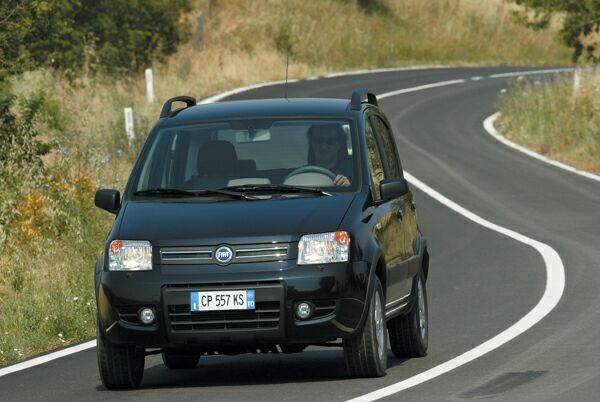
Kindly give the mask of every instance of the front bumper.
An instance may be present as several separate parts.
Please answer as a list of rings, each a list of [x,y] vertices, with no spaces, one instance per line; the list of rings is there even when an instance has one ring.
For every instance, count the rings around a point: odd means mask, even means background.
[[[338,263],[315,266],[297,266],[294,261],[235,264],[225,267],[208,265],[202,266],[155,266],[152,272],[100,272],[97,296],[100,329],[109,342],[124,344],[132,344],[147,348],[184,347],[208,350],[218,350],[229,347],[298,343],[317,343],[353,336],[361,321],[368,289],[368,268],[365,262]],[[196,291],[254,289],[256,296],[256,310],[191,313],[189,307],[190,292]],[[301,301],[311,302],[317,309],[310,319],[300,320],[295,317],[294,306]],[[150,325],[140,324],[136,313],[143,307],[153,307],[156,312],[156,322]]]

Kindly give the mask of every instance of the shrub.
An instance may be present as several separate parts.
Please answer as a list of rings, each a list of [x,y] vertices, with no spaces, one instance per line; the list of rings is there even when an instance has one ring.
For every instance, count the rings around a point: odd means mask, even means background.
[[[38,228],[32,225],[33,216],[40,217],[44,210],[38,205],[44,198],[39,195],[43,186],[43,179],[45,170],[42,157],[49,152],[51,146],[40,139],[39,127],[43,126],[49,128],[57,124],[45,111],[46,100],[42,92],[37,92],[30,97],[21,101],[14,112],[14,106],[15,97],[6,91],[0,91],[0,186],[1,190],[0,195],[0,251],[8,233],[9,224],[19,215],[24,217],[21,228],[26,232],[30,234],[38,233]],[[19,209],[19,201],[29,192],[29,206]]]

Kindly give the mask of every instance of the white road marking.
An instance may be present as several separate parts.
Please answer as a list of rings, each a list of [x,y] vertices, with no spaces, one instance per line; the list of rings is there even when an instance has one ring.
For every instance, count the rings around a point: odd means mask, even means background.
[[[431,66],[422,66],[400,67],[385,68],[373,69],[357,70],[351,71],[330,73],[322,76],[324,78],[342,77],[354,75],[371,74],[375,73],[398,72],[415,70],[434,69],[444,68],[448,68],[450,66],[438,65],[433,65]]]
[[[383,398],[423,383],[448,372],[474,360],[498,348],[526,331],[541,320],[554,309],[560,300],[564,290],[565,282],[565,273],[562,261],[557,252],[550,246],[493,223],[460,206],[424,183],[406,171],[405,176],[410,183],[434,199],[470,220],[476,223],[534,248],[540,253],[546,266],[546,284],[544,293],[537,305],[518,321],[507,329],[487,341],[464,353],[439,365],[399,382],[353,399],[348,402],[365,401],[372,401]]]
[[[322,76],[312,76],[304,79],[307,80],[314,80],[324,78],[331,78],[345,76],[368,74],[391,72],[398,72],[414,70],[434,69],[441,68],[445,68],[448,66],[417,66],[413,67],[386,68],[376,69],[359,70],[326,74]],[[259,83],[237,88],[232,90],[216,94],[201,100],[197,104],[205,104],[217,102],[221,99],[237,94],[260,88],[277,85],[284,84],[286,80],[282,80],[278,81],[274,81]],[[289,79],[288,84],[300,81],[300,79]]]
[[[497,131],[494,124],[496,120],[500,115],[500,111],[486,118],[483,124],[484,127],[487,132],[496,139],[504,144],[529,156],[554,166],[596,181],[600,181],[600,176],[589,172],[581,171],[569,165],[550,159],[543,155],[535,152],[509,140]]]
[[[476,81],[484,79],[484,77],[480,76],[475,76],[470,78],[472,81]]]
[[[72,347],[70,347],[25,361],[0,369],[0,377],[15,372],[27,369],[66,356],[88,349],[92,348],[96,346],[96,340],[92,340]]]
[[[422,90],[444,86],[459,84],[467,81],[464,79],[455,79],[457,80],[452,80],[439,82],[408,88],[398,90],[384,93],[382,94],[376,95],[377,99],[381,99],[407,93],[420,91]]]
[[[521,331],[515,334],[515,327],[522,322],[527,325],[526,319],[535,319],[540,313],[538,308],[547,295],[550,284],[550,275],[548,275],[545,293],[536,307],[514,325],[495,337],[473,349],[449,361],[417,375],[369,394],[353,399],[357,400],[372,400],[401,391],[429,380],[468,362],[502,345],[526,330],[543,318],[552,308],[541,317]],[[15,372],[23,370],[72,354],[95,347],[97,342],[94,340],[54,352],[0,369],[0,377]],[[275,81],[256,84],[238,88],[203,99],[197,104],[206,104],[216,102],[226,97],[251,90],[285,83],[285,81]],[[548,246],[499,226],[497,227],[546,247],[554,254],[561,268],[559,273],[553,271],[553,288],[560,289],[555,305],[560,299],[564,285],[564,268],[558,254]],[[453,84],[464,83],[466,79],[439,82],[408,88],[377,95],[380,99],[406,93]],[[483,219],[454,203],[426,185],[405,171],[406,178],[414,185],[428,194],[438,194],[441,198],[437,201],[444,199],[452,204],[444,204],[453,209],[452,205],[491,225],[496,225]],[[382,72],[412,70],[421,68],[415,67],[413,68],[399,68],[368,70],[331,74],[323,77],[333,77]],[[568,71],[572,69],[556,69],[552,70],[541,70],[490,75],[490,79],[508,76],[530,74],[538,74]],[[502,341],[505,337],[506,340],[486,352],[489,343]],[[381,396],[369,397],[369,396],[381,391]],[[288,83],[298,81],[298,79],[288,80]],[[546,268],[549,273],[549,266],[546,261]],[[543,254],[545,262],[547,257]]]
[[[502,78],[515,76],[526,75],[547,74],[554,73],[567,72],[571,72],[575,70],[572,68],[559,68],[557,69],[534,70],[524,71],[519,71],[506,73],[502,73],[489,75],[489,78]]]
[[[260,83],[242,87],[238,88],[211,96],[204,99],[196,104],[206,104],[215,102],[223,98],[252,90],[275,85],[284,84],[286,80],[279,80],[281,81],[276,81]],[[288,79],[287,83],[294,83],[300,81],[297,79]]]

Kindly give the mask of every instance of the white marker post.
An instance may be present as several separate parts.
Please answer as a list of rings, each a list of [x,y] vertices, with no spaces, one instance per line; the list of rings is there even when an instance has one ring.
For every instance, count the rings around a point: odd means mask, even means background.
[[[580,87],[581,87],[581,71],[579,68],[575,68],[573,74],[573,85],[572,100],[572,104],[573,110],[576,108],[578,95]]]
[[[135,137],[134,128],[133,111],[131,107],[126,107],[125,109],[124,107],[125,127],[126,135],[127,135],[130,146]]]
[[[146,69],[145,70],[145,77],[146,83],[147,97],[148,103],[153,103],[154,101],[153,77],[153,74],[152,69],[148,68]]]

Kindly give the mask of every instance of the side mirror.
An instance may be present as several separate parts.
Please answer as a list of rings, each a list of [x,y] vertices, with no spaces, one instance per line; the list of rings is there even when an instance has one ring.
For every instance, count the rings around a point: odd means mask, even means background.
[[[390,179],[385,179],[380,182],[380,191],[381,197],[383,201],[388,201],[396,198],[401,197],[408,193],[409,189],[408,184],[405,178],[388,178]]]
[[[94,201],[96,206],[109,212],[116,214],[120,207],[120,193],[118,190],[108,189],[101,189],[96,192]]]

